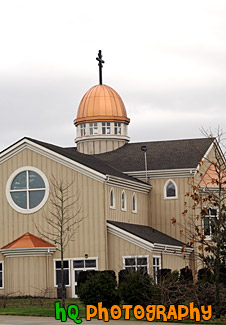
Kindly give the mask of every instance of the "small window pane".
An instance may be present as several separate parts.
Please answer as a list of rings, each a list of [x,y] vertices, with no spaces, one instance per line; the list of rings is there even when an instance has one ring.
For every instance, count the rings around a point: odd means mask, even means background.
[[[96,267],[96,260],[94,259],[92,260],[85,260],[85,267],[88,268],[92,267]]]
[[[138,257],[137,260],[137,265],[147,265],[147,258]]]
[[[29,187],[30,189],[41,188],[45,188],[45,185],[43,179],[36,173],[32,171],[29,171]]]
[[[0,263],[0,271],[2,271],[2,263]]]
[[[64,279],[65,285],[69,285],[69,270],[64,270]],[[61,278],[61,270],[56,270],[56,284],[59,285],[57,284],[62,283]]]
[[[175,197],[176,195],[175,187],[173,183],[171,182],[169,182],[167,186],[167,197]]]
[[[147,274],[147,267],[143,266],[144,267],[138,266],[137,268],[137,272],[138,271],[143,275]]]
[[[2,272],[0,272],[0,287],[4,286],[3,285],[2,280]]]
[[[16,205],[18,205],[20,208],[27,209],[27,192],[21,191],[23,192],[11,192],[11,194],[12,198]]]
[[[84,268],[84,260],[74,260],[73,263],[73,268]]]
[[[26,189],[27,187],[26,171],[25,171],[23,172],[22,172],[15,177],[11,185],[11,190],[15,190]]]
[[[126,258],[125,261],[125,265],[128,266],[132,265],[136,265],[135,260],[135,258]]]
[[[45,191],[40,190],[38,191],[29,191],[29,209],[31,209],[35,207],[40,204],[44,197],[45,193]]]
[[[59,268],[61,268],[61,261],[55,261],[56,265],[57,270]]]
[[[79,274],[81,271],[80,269],[79,271],[75,271],[75,282],[79,281],[78,280]]]

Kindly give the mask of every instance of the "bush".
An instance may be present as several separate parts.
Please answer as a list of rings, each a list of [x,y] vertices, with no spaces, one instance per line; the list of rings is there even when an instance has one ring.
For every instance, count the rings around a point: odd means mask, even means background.
[[[87,274],[86,282],[80,284],[78,290],[78,295],[81,300],[85,305],[90,304],[97,306],[99,301],[103,303],[103,307],[110,308],[112,305],[120,303],[120,299],[117,288],[117,283],[115,273],[107,271],[97,271],[93,274]]]
[[[152,278],[148,275],[144,275],[139,272],[120,272],[121,281],[119,285],[119,292],[124,304],[129,304],[134,306],[137,305],[147,306],[149,304],[153,304],[157,297],[159,293],[154,283]]]
[[[203,269],[199,269],[198,274],[198,281],[205,282],[213,283],[213,273],[207,268],[201,268]]]
[[[180,269],[180,279],[183,283],[183,281],[186,282],[193,282],[193,278],[192,271],[187,265],[185,268]]]

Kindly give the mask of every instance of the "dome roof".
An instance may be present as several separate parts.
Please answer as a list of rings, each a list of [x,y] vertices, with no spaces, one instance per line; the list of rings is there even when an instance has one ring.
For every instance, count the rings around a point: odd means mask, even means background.
[[[124,123],[129,124],[130,120],[127,116],[126,110],[123,102],[121,98],[117,92],[109,86],[101,84],[102,85],[97,85],[89,89],[83,97],[80,103],[77,114],[77,118],[74,120],[74,124],[76,125],[89,122],[96,122],[107,121],[120,122]]]

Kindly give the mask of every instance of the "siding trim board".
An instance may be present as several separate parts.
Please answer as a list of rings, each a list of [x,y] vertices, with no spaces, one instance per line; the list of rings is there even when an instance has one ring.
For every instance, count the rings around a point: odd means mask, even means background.
[[[182,256],[182,246],[176,246],[160,244],[156,243],[152,243],[139,237],[119,228],[119,227],[115,226],[111,224],[107,223],[107,231],[111,234],[112,234],[129,242],[148,251],[157,253],[161,253]],[[193,248],[188,247],[184,247],[184,256],[188,256],[193,252]]]
[[[16,257],[35,256],[49,256],[53,254],[54,254],[57,249],[56,247],[35,247],[33,248],[16,248],[0,249],[0,251],[6,258],[11,257]]]

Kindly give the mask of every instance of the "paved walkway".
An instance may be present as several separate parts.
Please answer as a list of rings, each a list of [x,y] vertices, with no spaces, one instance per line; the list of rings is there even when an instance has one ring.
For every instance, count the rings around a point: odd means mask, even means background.
[[[21,325],[45,325],[43,324],[50,325],[55,325],[64,324],[64,322],[62,322],[53,318],[49,317],[42,317],[20,316],[10,316],[0,315],[0,325],[16,325],[14,324]],[[93,324],[97,325],[97,324],[101,325],[105,324],[114,325],[126,325],[130,324],[133,325],[145,325],[149,324],[166,325],[171,325],[174,323],[156,323],[140,321],[124,321],[110,320],[109,322],[105,322],[97,320],[85,321],[84,319],[81,325],[86,324],[92,325]],[[68,319],[67,324],[77,324],[72,321],[72,320]]]

